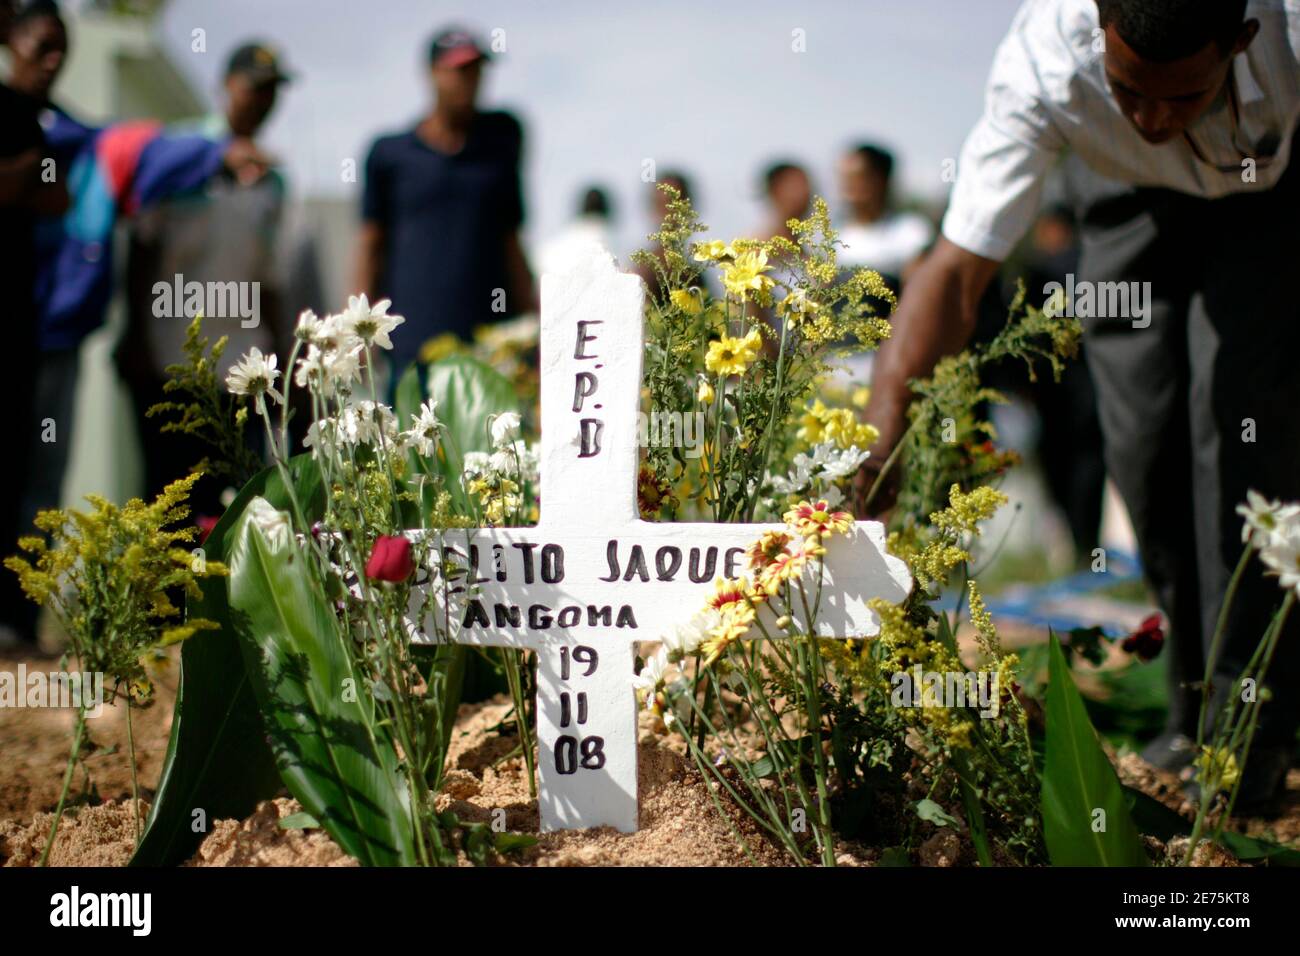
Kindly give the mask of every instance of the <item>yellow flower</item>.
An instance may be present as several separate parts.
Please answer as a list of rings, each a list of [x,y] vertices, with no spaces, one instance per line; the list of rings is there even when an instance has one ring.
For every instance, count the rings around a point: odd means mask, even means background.
[[[688,315],[698,315],[704,311],[703,295],[701,291],[695,288],[681,289],[672,291],[669,297],[672,304]]]
[[[762,294],[771,289],[773,283],[770,277],[762,274],[771,268],[767,263],[767,254],[764,249],[744,251],[735,256],[734,260],[723,268],[722,281],[727,292],[744,300],[749,293],[754,292]]]
[[[930,514],[930,522],[936,529],[963,532],[978,533],[978,524],[992,516],[1008,499],[1006,495],[989,486],[977,487],[969,493],[963,493],[958,484],[954,483],[950,489],[950,503],[949,508]]]
[[[716,261],[726,258],[735,256],[735,252],[732,246],[719,240],[697,243],[695,249],[693,257],[695,261],[705,262]]]
[[[743,374],[757,358],[762,342],[758,329],[754,328],[743,338],[725,336],[710,343],[705,360],[706,368],[711,372],[724,375]]]
[[[819,444],[826,441],[824,419],[827,409],[819,398],[804,413],[800,419],[800,427],[797,433],[797,437],[811,445]]]
[[[1195,763],[1197,771],[1196,778],[1205,790],[1226,791],[1231,790],[1236,783],[1240,774],[1240,770],[1234,754],[1226,748],[1215,749],[1208,746],[1202,746],[1200,755],[1196,759]]]
[[[854,389],[851,398],[851,402],[854,407],[861,409],[865,408],[869,402],[871,391],[868,386],[861,386]]]
[[[701,377],[700,384],[697,393],[697,397],[700,402],[704,404],[711,404],[715,398],[715,391],[713,387],[706,378]]]
[[[800,503],[784,514],[783,519],[788,526],[804,537],[819,537],[827,534],[846,533],[854,526],[854,518],[850,513],[840,510],[833,510],[825,500],[820,500],[814,503],[806,501]]]
[[[748,617],[747,623],[752,622],[754,613],[753,602],[762,600],[762,595],[755,592],[747,578],[742,577],[735,579],[717,578],[714,583],[714,593],[706,603],[706,607],[717,611],[725,617],[731,615],[740,618]]]
[[[786,549],[793,539],[788,532],[776,530],[767,530],[760,537],[747,551],[748,562],[751,570],[760,571]]]
[[[763,591],[769,595],[775,595],[783,583],[793,580],[799,577],[809,562],[824,555],[825,549],[816,537],[794,539],[786,544],[763,568],[758,582]]]
[[[800,420],[800,428],[796,436],[812,445],[833,441],[838,448],[845,449],[856,447],[861,450],[869,448],[879,437],[878,430],[872,425],[859,421],[854,411],[848,408],[827,408],[819,398],[804,413]]]

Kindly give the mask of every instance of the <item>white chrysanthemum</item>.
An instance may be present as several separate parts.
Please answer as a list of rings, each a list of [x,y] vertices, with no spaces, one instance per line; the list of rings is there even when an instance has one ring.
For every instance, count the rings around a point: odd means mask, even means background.
[[[664,681],[667,664],[666,656],[662,649],[646,661],[640,672],[632,679],[633,687],[648,698],[652,698]]]
[[[687,622],[676,625],[660,638],[669,660],[679,661],[694,653],[709,636],[710,629],[719,622],[711,620],[705,613],[697,613]]]
[[[319,320],[315,328],[311,343],[317,346],[323,353],[330,354],[337,352],[345,353],[361,349],[364,344],[354,332],[343,314],[330,314]]]
[[[405,435],[419,454],[425,457],[432,457],[437,449],[441,424],[436,415],[436,400],[429,400],[422,404],[418,414],[413,416],[411,429]]]
[[[871,454],[867,451],[863,451],[854,446],[847,449],[838,449],[831,443],[827,443],[828,447],[821,462],[821,471],[824,476],[832,480],[847,478],[855,474],[861,465]]]
[[[490,457],[487,453],[476,451],[470,451],[464,455],[462,472],[465,477],[471,479],[485,475],[491,471]]]
[[[1270,501],[1254,490],[1247,490],[1247,503],[1238,505],[1236,511],[1245,518],[1242,534],[1243,542],[1250,540],[1254,531],[1254,543],[1257,548],[1264,548],[1276,536],[1286,537],[1300,522],[1300,505],[1292,504],[1283,504],[1279,501]]]
[[[309,343],[313,342],[324,326],[324,322],[310,309],[306,309],[299,314],[295,328],[295,336],[302,341]]]
[[[1278,576],[1280,585],[1285,589],[1293,590],[1300,594],[1300,529],[1292,523],[1281,533],[1274,533],[1270,535],[1267,542],[1260,550],[1260,559],[1272,573]]]
[[[515,412],[505,412],[496,416],[491,423],[491,434],[493,445],[497,448],[508,447],[518,438],[520,425],[520,415]]]
[[[369,303],[366,294],[358,296],[350,296],[347,308],[340,317],[345,328],[367,345],[373,344],[385,349],[392,349],[392,343],[388,334],[405,321],[402,316],[388,315],[387,311],[391,304],[390,299],[383,299],[373,305]]]
[[[277,359],[274,354],[265,355],[256,347],[252,347],[229,372],[226,381],[227,387],[232,394],[249,396],[255,399],[259,410],[264,410],[264,396],[269,394],[278,402],[282,402],[283,398],[273,385],[280,373],[276,370]]]
[[[505,477],[516,478],[518,470],[516,466],[517,461],[515,452],[513,448],[503,448],[491,453],[489,460],[489,468],[497,474]]]

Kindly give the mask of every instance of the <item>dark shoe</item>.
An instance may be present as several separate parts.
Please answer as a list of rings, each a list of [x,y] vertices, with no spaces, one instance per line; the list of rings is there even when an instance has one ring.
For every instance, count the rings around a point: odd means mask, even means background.
[[[1234,817],[1275,818],[1282,812],[1286,791],[1286,779],[1291,763],[1291,747],[1281,745],[1265,746],[1256,744],[1248,755],[1246,769],[1232,812]],[[1182,789],[1184,796],[1195,804],[1200,802],[1199,783],[1191,778]],[[1226,801],[1226,794],[1220,798]]]
[[[1257,743],[1248,755],[1245,771],[1233,810],[1235,816],[1275,817],[1280,811],[1286,789],[1286,778],[1292,762],[1292,749],[1290,745],[1278,744],[1266,746]]]
[[[1184,733],[1173,731],[1166,731],[1159,735],[1144,748],[1140,755],[1143,760],[1159,769],[1177,773],[1189,765],[1195,756],[1195,741]]]

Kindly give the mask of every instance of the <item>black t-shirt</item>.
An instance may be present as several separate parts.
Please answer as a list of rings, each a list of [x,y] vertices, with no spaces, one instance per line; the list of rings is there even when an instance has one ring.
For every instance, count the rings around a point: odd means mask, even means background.
[[[5,290],[6,311],[20,321],[5,323],[10,327],[21,325],[18,331],[34,339],[34,310],[32,292],[34,272],[34,215],[26,205],[0,203],[0,289]],[[0,82],[0,159],[11,159],[33,148],[44,147],[45,139],[38,121],[39,104]]]
[[[386,229],[385,269],[380,278],[380,294],[393,300],[392,312],[406,317],[406,323],[394,334],[392,359],[399,370],[411,362],[425,340],[447,331],[468,339],[476,325],[498,320],[514,311],[506,300],[506,312],[493,312],[495,290],[507,288],[505,238],[522,223],[524,214],[520,176],[522,133],[518,120],[505,112],[478,113],[460,153],[446,154],[432,148],[412,130],[376,140],[367,159],[362,218]]]

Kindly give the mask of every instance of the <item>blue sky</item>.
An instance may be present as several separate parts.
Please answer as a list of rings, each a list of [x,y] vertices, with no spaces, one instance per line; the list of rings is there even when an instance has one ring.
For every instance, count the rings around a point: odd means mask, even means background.
[[[593,180],[606,184],[616,197],[620,240],[635,245],[647,230],[642,160],[686,169],[695,179],[705,220],[722,235],[748,231],[760,220],[757,179],[767,161],[789,157],[809,165],[816,189],[834,202],[833,161],[840,148],[864,138],[890,144],[899,155],[901,185],[911,193],[942,198],[941,162],[956,155],[966,132],[979,113],[988,66],[1020,0],[846,0],[802,3],[755,0],[748,2],[497,0],[451,3],[405,0],[173,0],[160,25],[169,50],[205,93],[216,93],[225,56],[236,43],[255,36],[276,44],[300,79],[285,94],[265,141],[285,161],[294,190],[307,194],[355,195],[359,187],[342,181],[344,160],[363,162],[367,144],[376,134],[410,125],[429,102],[422,55],[428,36],[445,22],[465,23],[486,37],[500,29],[507,48],[488,73],[485,103],[515,111],[527,126],[526,181],[530,239],[543,239],[568,219],[580,187]],[[193,29],[206,30],[207,53],[190,52]],[[797,29],[803,33],[805,52],[793,51]]]

